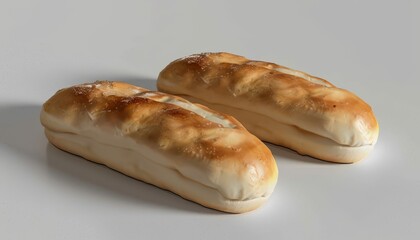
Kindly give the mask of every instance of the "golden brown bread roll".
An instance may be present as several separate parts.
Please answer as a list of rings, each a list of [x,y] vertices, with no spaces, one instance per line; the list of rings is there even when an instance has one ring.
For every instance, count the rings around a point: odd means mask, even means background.
[[[227,53],[204,53],[189,56],[174,61],[162,70],[158,78],[157,88],[161,91],[182,96],[190,101],[202,104],[235,117],[252,133],[263,140],[290,148],[302,154],[333,162],[346,163],[356,162],[364,157],[373,149],[378,137],[379,128],[371,107],[361,99],[349,91],[338,88],[324,79],[319,78],[269,62],[255,61],[239,56]]]
[[[167,94],[151,91],[120,82],[101,81],[90,84],[83,84],[60,90],[43,105],[40,121],[45,128],[45,133],[50,142],[61,149],[81,156],[87,159],[107,166],[132,177],[171,191],[185,198],[214,209],[234,213],[241,213],[255,209],[265,202],[274,189],[277,179],[277,168],[276,163],[269,149],[257,138],[251,134],[234,118],[211,110],[203,106],[191,103],[181,98]]]

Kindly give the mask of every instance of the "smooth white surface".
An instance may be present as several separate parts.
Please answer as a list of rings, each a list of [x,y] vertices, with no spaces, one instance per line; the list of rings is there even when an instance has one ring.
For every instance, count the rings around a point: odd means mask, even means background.
[[[420,120],[418,69],[420,65],[418,1],[281,1],[245,3],[241,1],[92,1],[22,1],[2,0],[0,7],[0,239],[260,239],[420,239],[420,132],[418,124]],[[228,51],[251,58],[271,61],[327,79],[339,86],[351,90],[371,104],[379,120],[381,131],[376,148],[368,158],[354,165],[336,165],[301,156],[281,147],[269,145],[278,160],[279,182],[269,202],[259,210],[243,215],[223,214],[189,202],[173,194],[135,180],[104,167],[63,152],[48,144],[39,122],[40,105],[59,88],[99,79],[122,80],[148,88],[154,88],[154,80],[162,68],[176,58],[203,51]]]

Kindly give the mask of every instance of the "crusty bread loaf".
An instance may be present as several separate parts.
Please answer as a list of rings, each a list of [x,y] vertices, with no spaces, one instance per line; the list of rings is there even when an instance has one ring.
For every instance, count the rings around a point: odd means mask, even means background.
[[[185,57],[174,61],[162,70],[158,78],[157,88],[161,91],[182,96],[190,101],[202,104],[233,116],[239,120],[249,131],[263,140],[288,147],[302,154],[333,162],[346,163],[356,162],[364,157],[371,151],[377,140],[379,128],[377,122],[370,106],[354,94],[346,90],[338,88],[324,79],[319,78],[269,62],[255,61],[239,56],[227,53],[205,53]]]
[[[60,90],[43,105],[41,116],[41,122],[45,129],[46,136],[52,144],[63,150],[79,155],[87,159],[107,166],[132,177],[171,191],[185,198],[214,209],[234,213],[241,213],[255,209],[265,202],[274,189],[277,179],[277,168],[276,163],[269,149],[257,138],[251,134],[234,118],[211,110],[203,106],[191,103],[181,98],[167,94],[151,91],[120,82],[99,81],[91,84],[83,84]]]

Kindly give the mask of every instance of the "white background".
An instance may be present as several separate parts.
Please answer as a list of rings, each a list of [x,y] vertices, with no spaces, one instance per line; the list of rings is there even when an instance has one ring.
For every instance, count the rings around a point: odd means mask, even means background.
[[[420,22],[418,1],[238,1],[24,1],[0,0],[0,239],[181,239],[309,239],[420,239],[420,130],[419,37]],[[279,182],[268,204],[253,212],[239,215],[231,215],[204,208],[170,193],[125,176],[107,168],[61,151],[48,144],[39,121],[41,104],[61,88],[98,79],[121,80],[153,89],[158,72],[173,59],[204,51],[226,51],[261,60],[271,61],[325,78],[337,85],[355,92],[372,106],[380,124],[379,141],[371,155],[357,164],[337,165],[302,156],[281,147],[269,145],[279,164]]]

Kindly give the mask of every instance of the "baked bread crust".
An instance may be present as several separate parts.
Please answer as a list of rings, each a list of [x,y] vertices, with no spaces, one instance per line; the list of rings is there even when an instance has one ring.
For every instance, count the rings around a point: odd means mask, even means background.
[[[255,209],[265,202],[274,189],[277,179],[277,168],[276,163],[269,149],[257,138],[251,134],[235,119],[197,104],[193,104],[181,98],[167,94],[152,91],[120,82],[99,81],[94,83],[78,85],[60,90],[43,105],[41,116],[41,122],[45,129],[46,136],[52,144],[63,150],[79,155],[87,159],[107,166],[135,178],[168,190],[204,206],[231,213],[241,213]]]
[[[350,163],[360,160],[370,152],[377,141],[379,129],[376,119],[370,106],[354,94],[346,90],[338,88],[324,79],[268,62],[250,60],[241,56],[227,53],[204,53],[188,56],[174,61],[159,73],[157,86],[160,91],[179,95],[193,102],[197,102],[231,115],[238,119],[249,131],[263,140],[288,147],[304,155],[308,155],[331,162]]]

